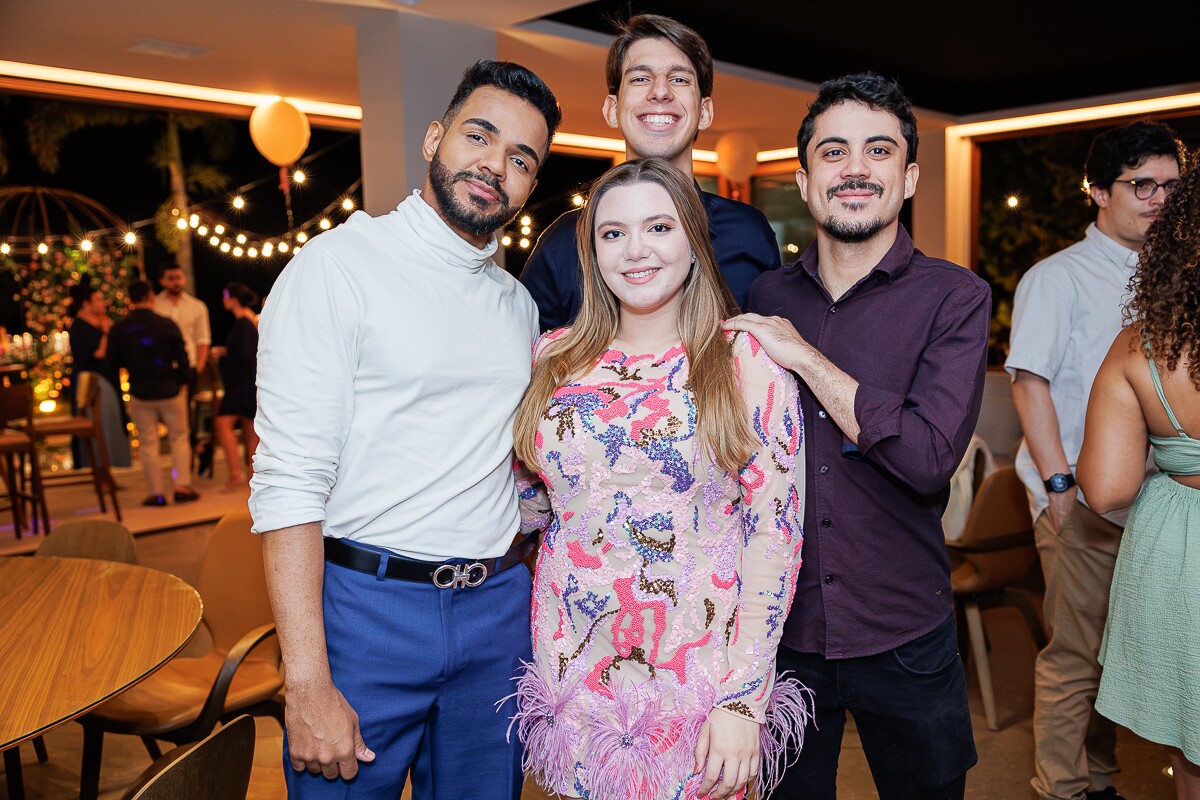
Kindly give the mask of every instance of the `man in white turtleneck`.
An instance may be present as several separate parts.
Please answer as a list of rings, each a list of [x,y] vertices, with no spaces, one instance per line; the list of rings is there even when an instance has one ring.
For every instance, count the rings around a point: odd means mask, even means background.
[[[415,798],[519,798],[522,782],[520,743],[505,736],[512,709],[495,710],[522,661],[530,659],[530,576],[520,561],[537,539],[518,539],[519,518],[512,466],[512,422],[530,373],[538,313],[527,291],[492,261],[497,231],[512,219],[529,196],[561,115],[553,95],[537,75],[513,63],[482,61],[467,70],[443,119],[430,124],[422,149],[430,167],[424,185],[383,218],[356,213],[345,224],[315,239],[289,264],[271,292],[260,322],[257,428],[260,434],[250,504],[255,531],[262,534],[267,579],[286,671],[287,707],[285,770],[290,798],[398,797],[410,769]]]

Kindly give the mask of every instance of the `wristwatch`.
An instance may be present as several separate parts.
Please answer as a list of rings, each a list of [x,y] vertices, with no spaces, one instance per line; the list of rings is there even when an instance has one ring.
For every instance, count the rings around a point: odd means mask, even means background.
[[[1076,486],[1076,481],[1073,475],[1069,473],[1058,473],[1051,476],[1044,481],[1044,487],[1048,492],[1059,493],[1065,492],[1070,488]]]

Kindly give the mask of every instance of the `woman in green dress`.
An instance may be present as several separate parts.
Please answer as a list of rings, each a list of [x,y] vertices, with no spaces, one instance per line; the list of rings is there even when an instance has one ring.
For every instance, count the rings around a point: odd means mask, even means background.
[[[1159,188],[1173,192],[1150,229],[1131,285],[1132,295],[1125,311],[1130,323],[1116,339],[1093,384],[1077,478],[1092,510],[1102,513],[1133,503],[1114,570],[1107,626],[1100,654],[1103,672],[1095,709],[1146,739],[1168,746],[1179,800],[1200,800],[1200,437],[1200,260],[1200,170],[1193,169],[1179,184]],[[1159,473],[1141,486],[1147,445],[1152,445]]]

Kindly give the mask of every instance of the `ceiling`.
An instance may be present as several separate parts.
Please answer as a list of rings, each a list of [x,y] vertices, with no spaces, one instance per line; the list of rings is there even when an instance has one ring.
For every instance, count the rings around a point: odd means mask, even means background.
[[[922,126],[945,126],[963,115],[1200,81],[1200,59],[1193,56],[1196,4],[1165,0],[1154,7],[1163,24],[1138,28],[1122,17],[1061,0],[1009,0],[1008,4],[938,5],[921,0],[904,5],[867,0],[848,5],[712,0],[609,1],[577,5],[561,0],[250,0],[107,0],[102,4],[73,0],[0,0],[0,60],[28,63],[353,105],[359,104],[355,29],[384,14],[418,14],[495,29],[499,56],[526,64],[544,77],[563,103],[565,132],[612,137],[598,111],[604,94],[603,59],[612,30],[609,18],[647,9],[677,17],[704,34],[718,63],[715,91],[716,121],[697,146],[711,149],[721,133],[735,129],[749,131],[763,149],[789,147],[817,82],[844,72],[869,68],[900,79],[919,108]],[[205,51],[189,61],[130,51],[144,39],[178,42]],[[1149,54],[1134,57],[1146,41]]]

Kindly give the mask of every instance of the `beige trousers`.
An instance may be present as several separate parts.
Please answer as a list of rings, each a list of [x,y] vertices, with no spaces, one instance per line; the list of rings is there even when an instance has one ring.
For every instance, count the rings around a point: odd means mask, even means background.
[[[1109,593],[1122,530],[1077,501],[1060,531],[1054,531],[1047,512],[1043,512],[1035,523],[1035,534],[1046,584],[1044,610],[1048,645],[1036,656],[1034,730],[1036,775],[1030,783],[1043,800],[1081,800],[1087,792],[1101,790],[1112,784],[1111,774],[1117,770],[1115,755],[1116,732],[1114,724],[1094,711],[1101,669],[1097,659],[1107,618]]]
[[[176,487],[191,487],[191,450],[188,437],[188,416],[185,387],[176,397],[159,400],[142,400],[131,396],[129,406],[130,416],[138,432],[139,446],[139,456],[150,495],[164,495],[158,428],[160,420],[167,428],[171,454],[173,480]]]

